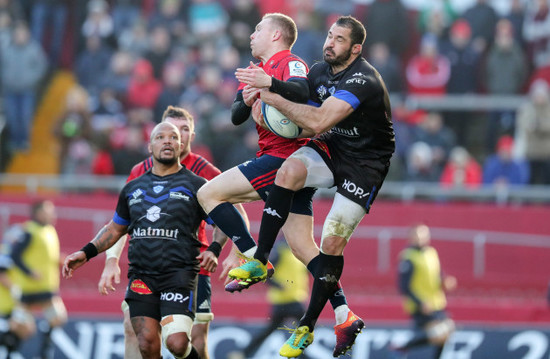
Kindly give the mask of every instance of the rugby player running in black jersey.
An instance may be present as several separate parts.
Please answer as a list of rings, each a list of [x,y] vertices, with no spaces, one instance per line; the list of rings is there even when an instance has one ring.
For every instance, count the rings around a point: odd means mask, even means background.
[[[350,237],[361,220],[369,210],[387,174],[395,145],[389,98],[384,82],[377,71],[361,56],[362,46],[366,37],[366,31],[363,25],[352,16],[341,16],[330,28],[323,48],[324,62],[313,65],[308,75],[310,91],[310,106],[293,102],[265,89],[261,90],[261,99],[276,108],[303,129],[303,136],[319,136],[289,156],[277,172],[275,182],[266,202],[259,233],[258,246],[254,259],[231,271],[229,276],[243,280],[253,280],[256,275],[265,275],[267,258],[280,229],[285,222],[296,191],[306,187],[327,188],[337,186],[331,210],[327,216],[323,227],[319,260],[308,308],[293,334],[280,350],[282,357],[298,357],[313,340],[313,328],[328,299],[335,291],[343,269],[343,251]],[[355,328],[355,335],[362,329],[363,321],[350,319],[346,324]],[[345,347],[336,347],[333,354],[336,357],[345,353],[352,345]]]
[[[84,247],[66,258],[63,268],[63,277],[70,278],[74,271],[100,252],[105,251],[128,232],[131,237],[128,253],[129,261],[129,283],[125,299],[129,306],[132,325],[137,337],[142,358],[161,358],[160,336],[165,345],[176,358],[200,358],[197,352],[190,342],[190,337],[196,305],[196,290],[199,265],[210,271],[214,271],[217,265],[216,246],[204,252],[199,263],[200,245],[197,235],[202,220],[206,220],[207,216],[198,203],[195,192],[207,181],[180,165],[181,140],[178,128],[171,123],[162,122],[153,129],[149,146],[149,150],[153,157],[153,167],[143,175],[125,185],[121,192],[113,219]],[[222,246],[227,238],[221,231],[214,229],[214,241]]]

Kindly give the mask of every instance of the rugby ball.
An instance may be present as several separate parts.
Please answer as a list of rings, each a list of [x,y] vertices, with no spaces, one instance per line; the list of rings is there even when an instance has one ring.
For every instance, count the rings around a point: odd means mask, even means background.
[[[262,106],[261,108],[264,121],[270,130],[270,131],[279,136],[290,139],[298,137],[302,131],[298,126],[287,118],[280,112],[275,108],[267,104],[262,102]]]

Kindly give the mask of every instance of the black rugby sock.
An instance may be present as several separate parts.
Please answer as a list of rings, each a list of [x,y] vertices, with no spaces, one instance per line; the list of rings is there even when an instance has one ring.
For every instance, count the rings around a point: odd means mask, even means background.
[[[290,210],[293,198],[295,192],[291,190],[284,188],[274,184],[265,203],[259,232],[258,243],[258,248],[254,257],[264,264],[266,264],[273,246],[281,228],[287,220]]]
[[[196,349],[192,346],[191,349],[192,347],[191,351],[187,357],[184,358],[186,359],[201,359],[201,358],[198,353]],[[190,343],[189,345],[191,345]]]
[[[342,305],[348,305],[347,300],[340,282],[337,282],[337,291],[329,298],[332,308],[335,309]],[[319,254],[311,260],[307,265],[307,268],[314,277],[315,275],[320,258]]]
[[[228,202],[224,202],[215,207],[209,214],[209,216],[214,222],[235,244],[239,250],[239,251],[243,253],[248,250],[255,247],[256,243],[250,234],[244,221],[241,215],[233,205]]]
[[[306,325],[312,331],[320,314],[329,298],[338,290],[338,282],[342,273],[344,264],[344,256],[336,256],[320,253],[319,257],[320,257],[315,276],[309,305],[304,316],[300,321],[300,326]]]

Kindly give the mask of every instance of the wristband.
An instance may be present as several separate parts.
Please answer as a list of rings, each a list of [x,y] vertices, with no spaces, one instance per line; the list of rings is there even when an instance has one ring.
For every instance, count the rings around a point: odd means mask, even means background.
[[[98,251],[94,244],[90,242],[86,244],[81,250],[82,251],[85,253],[87,261],[96,256],[97,256],[98,252]]]
[[[220,254],[222,249],[221,245],[217,242],[214,242],[206,249],[212,252],[216,257],[219,257]]]

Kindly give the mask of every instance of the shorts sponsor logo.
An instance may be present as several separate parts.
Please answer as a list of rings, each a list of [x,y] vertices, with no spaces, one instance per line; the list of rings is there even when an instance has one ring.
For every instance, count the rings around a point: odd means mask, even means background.
[[[147,238],[163,239],[172,240],[176,240],[178,237],[179,229],[175,229],[157,228],[148,227],[146,228],[134,228],[132,232],[132,239]]]
[[[136,279],[137,280],[133,280],[130,286],[130,290],[141,295],[145,295],[152,294],[152,292],[148,287],[142,280]]]
[[[342,183],[342,188],[353,194],[355,196],[359,198],[363,198],[366,196],[370,195],[370,192],[366,191],[360,187],[358,186],[353,182],[345,179],[343,185]]]
[[[177,199],[181,199],[187,201],[189,201],[190,197],[180,192],[170,192],[170,198]]]
[[[182,303],[189,300],[189,296],[182,296],[184,295],[180,293],[166,292],[162,292],[160,296],[160,300],[174,302]]]

